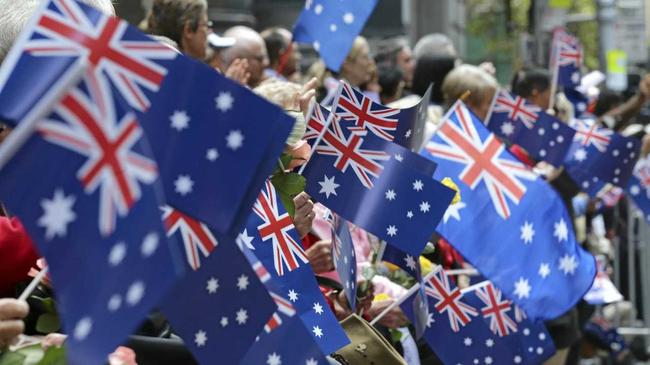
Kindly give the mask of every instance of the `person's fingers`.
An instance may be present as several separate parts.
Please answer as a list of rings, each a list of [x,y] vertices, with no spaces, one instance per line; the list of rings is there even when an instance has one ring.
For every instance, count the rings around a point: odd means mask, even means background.
[[[295,205],[297,208],[305,204],[309,201],[309,196],[307,193],[303,192],[302,192],[295,196],[293,200]]]
[[[308,92],[317,88],[319,83],[318,79],[316,77],[312,77],[307,83],[305,83],[302,89],[302,94],[304,94]]]
[[[13,299],[4,298],[6,299],[0,299],[0,320],[7,319],[16,319],[23,318],[29,313],[29,308],[26,302]]]
[[[6,345],[17,336],[21,334],[24,330],[24,324],[22,320],[2,320],[0,323],[0,342],[5,345]]]

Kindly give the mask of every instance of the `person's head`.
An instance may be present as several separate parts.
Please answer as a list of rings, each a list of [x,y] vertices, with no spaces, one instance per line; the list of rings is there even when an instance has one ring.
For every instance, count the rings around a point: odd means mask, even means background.
[[[402,73],[406,87],[410,88],[412,84],[415,67],[415,59],[411,49],[405,40],[398,38],[394,38],[385,41],[380,45],[375,60],[378,64],[386,64],[399,67],[399,68]]]
[[[548,71],[537,68],[535,69],[523,69],[516,73],[512,81],[511,86],[512,92],[526,99],[532,103],[540,107],[544,110],[548,109],[550,104],[550,77]]]
[[[601,91],[599,95],[595,105],[593,114],[598,117],[600,117],[604,115],[613,109],[619,106],[624,102],[624,98],[620,93],[607,89]]]
[[[236,59],[248,59],[248,72],[251,74],[248,82],[249,87],[255,87],[263,81],[264,70],[269,64],[269,60],[264,40],[257,31],[245,26],[236,26],[227,30],[223,36],[235,38],[235,45],[222,51],[222,57],[225,65],[228,66]]]
[[[447,56],[455,58],[453,59],[458,59],[458,53],[451,39],[446,35],[439,33],[432,33],[421,38],[416,44],[414,48],[414,55],[417,60],[426,56]]]
[[[340,76],[343,78],[353,86],[358,87],[370,81],[372,75],[370,72],[374,63],[374,62],[370,55],[370,49],[368,43],[364,37],[358,36],[355,40],[351,49],[340,70]]]
[[[454,69],[456,62],[455,57],[441,55],[439,56],[424,56],[418,59],[416,65],[413,84],[411,90],[415,94],[423,96],[430,84],[432,85],[431,102],[438,105],[442,105],[444,101],[442,90],[442,85],[443,81],[449,72]]]
[[[154,0],[151,10],[148,15],[147,24],[146,28],[150,33],[164,36],[169,38],[178,44],[182,52],[198,60],[202,60],[206,58],[207,37],[211,32],[211,25],[207,15],[208,4],[206,0]]]
[[[299,72],[299,65],[301,56],[296,44],[292,43],[292,35],[290,31],[286,29],[278,27],[265,29],[261,34],[262,38],[264,39],[269,59],[269,66],[281,75],[287,78],[294,76]]]
[[[380,64],[378,67],[378,82],[381,87],[380,96],[382,104],[388,104],[401,98],[405,83],[403,79],[403,74],[400,68],[396,66],[388,64]]]
[[[487,116],[493,98],[498,88],[498,84],[495,78],[480,68],[469,64],[464,64],[455,68],[445,77],[442,88],[445,101],[448,106],[452,104],[468,91],[470,92],[469,96],[466,98],[465,103],[483,122]]]
[[[4,7],[2,12],[0,12],[0,64],[18,36],[25,26],[27,22],[42,1],[40,0],[22,0],[13,2],[9,5]],[[96,8],[106,14],[115,15],[115,10],[111,0],[80,0],[83,2]]]

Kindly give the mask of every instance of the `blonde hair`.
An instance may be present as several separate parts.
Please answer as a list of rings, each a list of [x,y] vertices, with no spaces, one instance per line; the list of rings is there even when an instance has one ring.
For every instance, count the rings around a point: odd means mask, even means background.
[[[256,94],[277,105],[284,109],[289,115],[296,119],[293,130],[285,143],[290,146],[295,145],[302,139],[306,131],[306,121],[299,110],[294,110],[297,96],[301,93],[302,87],[295,83],[277,80],[278,79],[269,79],[253,89]]]
[[[348,54],[346,61],[351,60],[349,61],[354,60],[359,57],[364,47],[364,46],[368,46],[368,43],[366,39],[362,36],[357,36],[354,41],[349,53]]]
[[[491,98],[499,86],[495,78],[480,68],[469,64],[463,64],[453,69],[445,78],[442,86],[442,90],[445,101],[450,106],[465,93],[469,90],[470,94],[465,101],[468,105],[480,105],[487,98]]]

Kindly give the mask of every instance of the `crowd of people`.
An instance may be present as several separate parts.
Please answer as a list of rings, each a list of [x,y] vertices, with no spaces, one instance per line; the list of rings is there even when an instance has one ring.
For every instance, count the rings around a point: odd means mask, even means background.
[[[206,0],[154,0],[152,7],[139,27],[162,42],[190,57],[203,62],[283,108],[299,122],[287,144],[287,150],[297,156],[308,156],[309,149],[301,139],[310,99],[314,98],[323,105],[331,105],[340,79],[348,83],[376,101],[388,106],[407,107],[416,104],[432,84],[424,141],[432,135],[448,107],[461,98],[476,116],[485,121],[495,94],[500,87],[505,87],[547,111],[552,93],[549,71],[541,68],[529,67],[515,72],[510,85],[500,85],[495,77],[495,68],[489,63],[474,65],[464,63],[450,38],[442,34],[430,34],[421,38],[411,47],[405,37],[370,41],[359,35],[338,73],[328,70],[322,61],[316,60],[308,64],[301,57],[301,46],[292,42],[292,32],[280,27],[258,30],[241,25],[230,28],[220,35],[213,33]],[[37,334],[33,321],[22,321],[30,315],[27,303],[14,299],[29,280],[28,274],[39,257],[19,219],[2,210],[0,214],[0,298],[0,349],[9,345],[22,333]],[[573,227],[582,244],[595,254],[613,260],[611,238],[622,235],[624,221],[613,211],[622,209],[623,202],[612,208],[602,208],[598,199],[589,199],[564,171],[534,160],[521,148],[513,144],[509,149],[520,160],[543,174],[559,194],[574,219]],[[339,320],[346,318],[351,312],[334,270],[329,224],[322,218],[325,207],[314,203],[305,192],[294,198],[296,208],[294,220],[313,271],[320,277],[321,290]],[[352,231],[360,280],[369,288],[356,310],[370,321],[408,289],[392,278],[395,268],[374,262],[379,241],[359,228]],[[546,323],[558,351],[547,364],[577,364],[581,356],[602,345],[593,336],[593,307],[583,302],[562,316]],[[642,78],[635,93],[627,99],[605,89],[593,107],[593,113],[602,123],[619,132],[626,131],[650,99],[650,76]],[[24,0],[13,4],[0,12],[0,57],[4,57],[38,4],[39,0]],[[448,242],[441,239],[421,259],[422,267],[470,268]],[[381,318],[376,326],[402,354],[414,350],[406,336],[400,341],[391,340],[389,332],[409,326],[406,317],[397,306]],[[560,96],[551,112],[565,121],[573,117],[572,105]],[[417,342],[415,352],[421,364],[437,364],[436,355],[422,342]],[[590,221],[598,214],[604,214],[607,236],[593,238]],[[84,0],[105,12],[115,13],[110,0]],[[615,363],[627,363],[633,358],[647,356],[641,349],[614,358]],[[636,129],[636,136],[643,139],[643,156],[650,152],[650,139]],[[469,282],[468,277],[458,276],[455,281],[462,287]],[[0,144],[11,131],[4,126],[0,135]],[[362,275],[372,269],[375,274],[368,279]]]

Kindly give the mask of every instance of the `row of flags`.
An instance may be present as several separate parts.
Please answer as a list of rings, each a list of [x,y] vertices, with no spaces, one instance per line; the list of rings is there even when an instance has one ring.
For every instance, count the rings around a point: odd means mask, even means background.
[[[0,68],[0,117],[17,127],[0,149],[1,194],[8,207],[22,220],[49,263],[68,340],[68,357],[71,364],[98,363],[130,334],[152,307],[161,306],[200,363],[228,352],[230,362],[280,364],[294,363],[321,364],[326,356],[349,342],[322,296],[292,222],[268,179],[293,123],[281,110],[207,68],[156,42],[125,23],[72,0],[45,1]],[[517,305],[533,319],[549,319],[565,312],[589,289],[596,273],[595,260],[577,245],[568,215],[557,194],[529,168],[515,159],[498,139],[460,102],[453,106],[430,141],[422,141],[428,97],[410,109],[392,109],[374,102],[343,82],[329,111],[313,104],[306,136],[315,151],[303,171],[307,193],[330,209],[335,262],[351,306],[355,306],[356,264],[347,221],[388,242],[387,248],[407,254],[400,262],[418,278],[421,289],[403,309],[412,318],[418,336],[438,339],[443,323],[457,343],[435,348],[441,357],[450,356],[450,349],[486,343],[466,353],[486,363],[536,363],[550,354],[547,335],[534,325],[482,311],[483,305]],[[625,141],[607,144],[560,124],[514,95],[498,94],[487,126],[512,143],[538,135],[537,145],[527,145],[536,157],[564,165],[576,143],[591,148],[575,170],[592,173],[597,166],[621,166],[597,175],[602,181],[625,185],[639,148]],[[310,41],[320,51],[350,45],[372,11],[376,1],[336,3],[309,0],[293,33],[296,40]],[[463,294],[438,270],[425,280],[414,263],[433,234],[444,235],[490,282]],[[449,207],[455,192],[437,181],[448,176],[458,183],[463,201]],[[333,70],[342,57],[323,57]],[[346,37],[324,36],[323,26]],[[300,343],[300,352],[285,338],[290,335]]]

